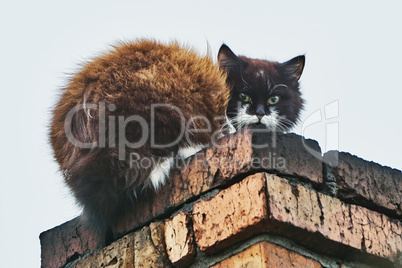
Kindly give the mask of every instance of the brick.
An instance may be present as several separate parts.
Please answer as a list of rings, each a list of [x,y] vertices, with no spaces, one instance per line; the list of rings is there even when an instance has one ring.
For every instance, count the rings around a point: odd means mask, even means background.
[[[166,247],[164,243],[164,222],[156,222],[158,223],[153,223],[148,226],[142,228],[141,230],[137,231],[133,234],[134,238],[134,267],[171,267],[170,261],[168,259],[166,251]]]
[[[149,225],[149,226],[151,238],[152,243],[157,251],[160,253],[164,260],[167,259],[168,256],[167,256],[165,240],[165,235],[164,231],[165,227],[164,223],[160,222],[154,222]]]
[[[267,217],[267,207],[265,191],[265,177],[261,174],[257,174],[249,177],[238,183],[220,192],[216,196],[209,200],[200,201],[195,204],[193,208],[193,224],[196,241],[201,250],[209,253],[218,251],[235,242],[245,237],[251,236],[254,232],[259,230],[258,226],[262,224]]]
[[[298,177],[313,183],[318,184],[322,182],[322,164],[319,158],[312,155],[311,150],[321,157],[321,150],[317,142],[294,134],[276,134],[273,144],[273,136],[266,133],[252,133],[245,131],[240,133],[222,138],[215,146],[207,148],[188,160],[180,170],[173,171],[167,184],[162,187],[157,193],[149,192],[141,200],[141,209],[135,209],[132,214],[128,215],[113,228],[116,238],[164,214],[171,213],[182,204],[210,190],[228,183],[239,175],[255,170],[261,170]],[[260,146],[266,144],[270,146]]]
[[[251,134],[247,132],[244,133],[240,133],[234,136],[229,136],[220,140],[216,147],[210,147],[200,154],[193,158],[189,165],[185,166],[181,169],[180,176],[172,178],[173,186],[169,195],[171,204],[178,204],[192,197],[197,196],[231,179],[239,174],[249,171],[252,160]],[[161,205],[158,201],[157,205]]]
[[[261,170],[293,176],[302,178],[306,181],[316,184],[321,184],[323,181],[322,174],[321,149],[319,145],[316,141],[302,137],[293,133],[281,134],[283,133],[254,133],[252,138],[254,162],[253,167],[254,170]]]
[[[306,267],[313,268],[318,268],[322,267],[320,263],[296,253],[281,247],[265,241],[254,245],[247,249],[213,266],[213,268],[235,267],[251,267],[255,268],[276,267],[298,267],[302,268]]]
[[[134,267],[134,234],[129,234],[106,247],[75,263],[69,267],[76,268],[90,268],[107,267],[112,268],[116,267],[123,268],[129,268]]]
[[[146,223],[159,216],[173,211],[188,200],[225,183],[234,177],[245,172],[249,171],[252,160],[251,134],[247,132],[221,138],[215,147],[210,147],[200,152],[193,157],[186,160],[186,164],[179,170],[173,170],[171,175],[167,184],[161,187],[157,194],[151,191],[141,198],[141,209],[134,210],[132,214],[128,215],[113,228],[116,237],[120,236]]]
[[[179,170],[173,170],[168,183],[156,193],[150,190],[140,197],[141,202],[127,215],[114,226],[112,226],[114,238],[117,239],[163,215],[170,214],[183,204],[214,188],[229,184],[240,175],[256,170],[263,169],[267,171],[301,177],[316,183],[320,182],[322,172],[320,162],[306,151],[302,151],[303,142],[315,150],[319,150],[318,144],[310,140],[304,140],[299,136],[292,134],[278,135],[275,149],[271,147],[261,148],[252,148],[252,143],[256,141],[265,141],[266,137],[261,139],[256,135],[246,131],[222,138],[215,146],[206,149],[189,159],[186,164]],[[67,262],[104,245],[104,234],[96,235],[82,227],[77,236],[76,231],[64,225],[53,230],[51,235],[47,234],[43,236],[44,238],[43,264],[54,265],[63,265]],[[276,158],[285,159],[285,166],[273,163]],[[46,243],[52,245],[46,248]],[[270,162],[267,167],[266,161]],[[53,250],[57,248],[60,252]],[[258,161],[259,157],[263,161]]]
[[[108,246],[96,251],[73,263],[69,267],[77,268],[86,267],[94,268],[101,267],[117,267],[121,268],[142,267],[170,267],[171,265],[167,257],[166,248],[164,241],[164,223],[160,222],[155,222],[147,226],[136,232],[127,235],[120,239],[119,239]]]
[[[397,218],[402,219],[402,172],[398,170],[382,166],[376,163],[367,161],[347,153],[332,151],[325,154],[325,159],[332,159],[334,154],[338,154],[338,165],[332,169],[333,175],[335,176],[338,187],[338,198],[382,212]]]
[[[339,199],[319,193],[313,190],[300,185],[292,185],[287,181],[277,176],[264,173],[259,173],[248,177],[242,181],[220,192],[210,200],[200,201],[193,206],[193,224],[196,241],[200,249],[207,253],[213,253],[221,250],[232,244],[252,235],[264,232],[276,233],[287,237],[320,253],[333,255],[342,259],[364,261],[384,265],[388,265],[396,260],[398,252],[402,252],[402,227],[401,222],[366,208],[344,203]]]
[[[190,266],[193,262],[196,255],[196,249],[193,232],[192,225],[192,221],[190,216],[188,213],[180,212],[179,214],[173,217],[173,219],[165,221],[165,233],[166,249],[170,260],[174,266],[179,267],[186,267]]]
[[[347,249],[339,246],[340,245],[357,250],[348,252],[350,256],[354,253],[363,252],[395,262],[397,254],[402,251],[402,225],[400,221],[392,219],[377,212],[369,210],[363,207],[344,203],[338,199],[314,191],[300,185],[292,186],[286,181],[274,175],[266,174],[268,198],[268,206],[270,223],[267,225],[268,229],[277,232],[308,245],[313,249],[324,251],[328,249],[326,253],[336,253],[338,248],[338,255],[343,258]],[[307,231],[304,236],[299,230],[301,229]],[[296,229],[290,227],[297,227]]]
[[[74,219],[40,234],[41,252],[41,267],[45,268],[50,267],[59,267],[63,266],[67,263],[76,259],[81,256],[90,252],[95,249],[104,246],[104,238],[98,234],[92,231],[81,223],[79,218]]]

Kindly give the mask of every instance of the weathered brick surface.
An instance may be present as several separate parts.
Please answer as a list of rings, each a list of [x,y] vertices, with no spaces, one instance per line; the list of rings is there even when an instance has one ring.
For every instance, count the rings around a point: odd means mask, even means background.
[[[339,189],[338,196],[340,199],[350,201],[356,204],[379,210],[402,219],[402,172],[398,170],[382,166],[376,163],[367,161],[347,153],[331,151],[325,154],[325,159],[331,159],[333,154],[338,153],[338,165],[331,169],[334,175]]]
[[[322,166],[320,160],[309,153],[313,150],[319,153],[319,146],[314,142],[293,134],[277,135],[274,143],[264,148],[257,147],[268,140],[272,142],[271,137],[255,135],[246,132],[222,139],[219,146],[208,148],[198,154],[185,166],[173,173],[168,183],[157,194],[152,193],[141,196],[141,201],[134,213],[114,227],[114,236],[119,237],[158,218],[167,218],[174,210],[204,193],[218,187],[228,187],[210,200],[196,202],[192,213],[194,237],[199,248],[206,253],[214,253],[246,238],[262,232],[276,233],[319,253],[334,255],[341,259],[356,260],[376,265],[389,266],[393,262],[400,263],[402,243],[402,222],[393,218],[401,216],[402,172],[368,162],[345,153],[339,153],[339,165],[330,170],[336,179],[339,190],[338,195],[340,199],[325,195],[305,186],[297,185],[297,181],[292,179],[292,183],[272,174],[256,173],[229,187],[247,173],[266,171],[297,178],[316,186],[322,182]],[[132,242],[129,235],[73,264],[77,267],[95,267],[99,266],[124,267],[131,265],[138,267],[171,267],[170,259],[176,266],[188,266],[194,258],[195,250],[192,246],[191,222],[186,214],[179,214],[166,222],[166,236],[164,223],[153,223],[132,234]],[[42,267],[60,267],[104,245],[104,237],[91,233],[75,219],[41,234],[42,258]]]
[[[303,268],[307,267],[312,268],[318,268],[322,267],[320,263],[296,253],[268,242],[260,242],[241,252],[213,266],[213,268],[222,268],[231,267],[235,268],[246,267],[258,268],[275,267],[298,267]]]
[[[164,232],[165,226],[163,222],[152,222],[154,223],[150,223],[149,227],[151,238],[150,236],[153,246],[155,247],[156,251],[158,251],[161,257],[164,261],[164,263],[167,263],[167,256],[165,240],[165,236]]]
[[[263,133],[255,133],[252,138],[254,157],[254,169],[268,171],[276,171],[274,172],[303,178],[307,181],[319,184],[323,182],[322,173],[321,149],[317,142],[292,133],[287,134],[275,133],[271,134]]]
[[[84,254],[88,253],[91,251],[104,245],[104,239],[81,224],[78,218],[74,219],[54,228],[40,234],[41,250],[41,267],[60,267]]]
[[[179,267],[187,267],[193,263],[196,253],[196,247],[194,239],[191,216],[187,213],[181,212],[170,220],[165,221],[165,233],[166,249],[170,260],[174,266]]]
[[[170,267],[171,265],[168,259],[166,251],[166,246],[164,242],[164,223],[160,222],[155,223],[151,223],[149,227],[148,226],[144,227],[140,230],[134,233],[134,267]]]
[[[130,268],[134,267],[134,234],[130,234],[116,241],[110,245],[75,263],[69,267],[74,268],[97,268],[102,267],[117,268]]]
[[[286,181],[276,176],[267,174],[266,176],[269,201],[270,222],[279,223],[274,230],[293,239],[299,235],[299,240],[317,250],[324,250],[325,246],[325,240],[322,241],[322,246],[310,236],[302,236],[301,233],[292,236],[287,228],[289,226],[300,228],[314,234],[319,234],[330,241],[345,245],[363,252],[394,261],[398,252],[402,252],[402,225],[400,221],[391,219],[386,216],[359,206],[346,204],[337,199],[314,191],[306,188],[300,185],[292,186]],[[329,251],[337,252],[332,247]],[[294,231],[298,229],[291,229]]]
[[[173,171],[168,183],[159,190],[157,194],[151,191],[141,197],[141,203],[128,215],[113,228],[114,237],[118,238],[142,226],[156,218],[172,213],[178,207],[184,203],[216,187],[224,185],[238,176],[253,170],[264,170],[311,179],[315,184],[322,180],[322,172],[320,162],[304,149],[303,143],[316,150],[320,150],[315,142],[303,139],[299,136],[292,134],[278,135],[275,141],[275,145],[261,148],[257,147],[267,141],[267,138],[261,138],[257,135],[252,136],[248,131],[221,139],[215,147],[208,148],[186,162],[180,170]],[[70,224],[66,224],[43,233],[41,237],[43,248],[42,253],[43,259],[42,263],[44,267],[51,267],[63,265],[67,260],[71,260],[102,246],[104,242],[104,234],[96,236],[81,226],[72,228]],[[254,142],[257,148],[251,148]]]
[[[246,131],[232,136],[223,137],[215,147],[210,147],[194,156],[178,171],[173,171],[167,184],[162,187],[157,194],[153,193],[147,194],[146,198],[141,199],[141,209],[135,210],[132,215],[127,215],[126,219],[118,223],[114,228],[116,236],[124,234],[128,231],[138,227],[151,220],[164,214],[171,212],[176,208],[190,199],[198,196],[205,192],[228,182],[237,176],[255,170],[262,170],[301,177],[314,183],[322,183],[322,165],[320,160],[312,155],[306,148],[309,148],[321,156],[321,150],[316,141],[309,140],[295,134],[278,134],[274,136],[265,134],[252,134]]]
[[[73,268],[81,268],[116,267],[122,268],[143,267],[170,267],[171,265],[167,257],[164,235],[164,224],[161,222],[156,222],[149,225],[136,232],[127,235],[104,248],[93,252],[89,255],[67,266]]]
[[[211,147],[198,153],[197,155],[187,160],[187,164],[182,167],[180,171],[173,171],[167,184],[162,187],[157,194],[151,192],[146,197],[141,199],[141,209],[137,209],[131,215],[127,215],[126,219],[118,223],[114,228],[114,233],[118,236],[143,224],[163,214],[174,211],[174,209],[188,200],[224,183],[239,174],[249,171],[252,160],[251,135],[250,132],[224,138],[220,140],[216,147]]]
[[[287,181],[277,176],[264,173],[259,173],[248,177],[242,181],[220,192],[210,200],[200,201],[193,206],[193,219],[196,242],[201,250],[209,253],[213,253],[254,234],[264,232],[271,232],[283,235],[318,252],[352,260],[370,259],[378,263],[389,264],[385,259],[394,262],[398,253],[402,251],[402,226],[401,222],[363,207],[347,204],[336,198],[322,194],[300,185],[292,185]]]
[[[267,207],[265,191],[265,179],[263,174],[258,174],[249,177],[225,190],[223,190],[217,195],[211,199],[206,201],[201,201],[195,204],[193,210],[193,225],[197,244],[202,251],[213,252],[221,249],[239,239],[239,237],[247,237],[259,230],[259,227],[267,217]]]

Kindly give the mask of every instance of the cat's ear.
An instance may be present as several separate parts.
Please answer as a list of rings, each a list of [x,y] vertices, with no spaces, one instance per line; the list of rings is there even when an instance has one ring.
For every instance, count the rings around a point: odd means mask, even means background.
[[[228,72],[229,70],[234,68],[237,67],[240,63],[239,59],[231,50],[226,44],[223,44],[220,48],[218,54],[218,62],[220,67],[224,70]]]
[[[300,55],[286,62],[279,64],[279,67],[278,67],[280,71],[284,76],[288,77],[297,81],[299,80],[302,74],[304,68],[305,62],[305,57],[304,55]]]

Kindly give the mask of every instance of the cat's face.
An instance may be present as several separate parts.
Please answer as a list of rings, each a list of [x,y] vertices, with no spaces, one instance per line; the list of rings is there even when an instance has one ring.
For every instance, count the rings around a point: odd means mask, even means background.
[[[299,56],[285,63],[272,62],[264,60],[252,59],[241,56],[236,56],[226,45],[222,45],[219,51],[218,58],[220,67],[228,73],[227,83],[232,87],[232,95],[227,108],[227,116],[232,125],[237,129],[244,127],[259,128],[265,128],[271,131],[276,131],[285,132],[295,125],[298,119],[300,111],[303,106],[303,101],[300,94],[298,81],[303,71],[305,59],[304,56]]]

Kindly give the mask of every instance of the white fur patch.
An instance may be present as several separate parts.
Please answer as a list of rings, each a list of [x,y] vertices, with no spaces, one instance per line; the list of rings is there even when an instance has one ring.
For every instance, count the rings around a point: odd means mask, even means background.
[[[174,163],[174,161],[173,157],[167,157],[169,158],[164,158],[164,160],[156,164],[151,173],[149,178],[152,184],[154,189],[156,190],[161,186],[165,184],[167,179],[169,176],[170,170]]]
[[[249,107],[249,105],[245,105],[239,109],[237,114],[232,120],[234,125],[238,128],[240,128],[244,126],[249,124],[258,123],[259,121],[257,116],[255,115],[251,115],[247,114],[247,110]]]
[[[204,148],[204,146],[200,145],[195,145],[197,146],[193,146],[181,148],[179,149],[178,154],[182,159],[185,159],[193,155],[194,155],[198,152]]]
[[[279,117],[278,112],[274,109],[270,108],[270,114],[268,115],[264,115],[261,119],[261,123],[265,125],[266,127],[272,131],[274,131],[276,130],[279,123]]]

